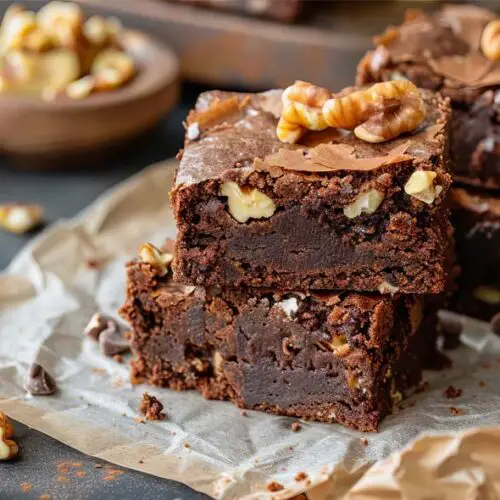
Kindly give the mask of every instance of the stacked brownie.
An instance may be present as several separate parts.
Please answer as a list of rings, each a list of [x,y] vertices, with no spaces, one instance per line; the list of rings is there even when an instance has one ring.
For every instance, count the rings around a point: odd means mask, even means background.
[[[138,259],[128,264],[127,301],[121,312],[132,325],[130,340],[135,356],[132,366],[134,381],[178,389],[196,389],[209,398],[232,400],[239,407],[347,425],[365,431],[373,431],[409,387],[417,383],[434,347],[435,298],[445,290],[451,241],[447,196],[451,183],[448,140],[451,109],[447,100],[432,92],[412,90],[398,84],[374,90],[348,89],[336,95],[302,81],[285,90],[253,94],[214,92],[202,94],[187,120],[186,142],[171,195],[178,231],[174,250],[143,245]],[[362,112],[363,120],[373,117],[360,127],[323,124],[323,103],[330,111],[327,122],[332,123],[336,104],[361,106],[378,92],[387,93]],[[378,137],[376,144],[359,137]]]
[[[453,217],[456,230],[457,250],[462,271],[454,306],[456,310],[488,320],[500,310],[500,248],[499,243],[500,207],[500,36],[500,21],[495,13],[473,6],[449,5],[432,15],[416,10],[409,10],[402,26],[390,28],[375,40],[376,48],[365,56],[358,67],[358,84],[365,84],[396,79],[409,79],[420,87],[431,89],[451,98],[453,110],[453,126],[454,144],[452,154],[456,163],[455,180],[461,185],[453,194]]]

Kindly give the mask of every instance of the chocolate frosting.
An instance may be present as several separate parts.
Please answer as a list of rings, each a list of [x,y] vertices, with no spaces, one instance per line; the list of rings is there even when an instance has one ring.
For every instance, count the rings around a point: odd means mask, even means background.
[[[473,6],[447,5],[433,16],[420,11],[412,10],[403,25],[388,30],[374,41],[379,45],[372,60],[378,67],[401,63],[425,63],[437,74],[445,78],[448,87],[468,87],[479,88],[500,85],[500,62],[491,61],[484,56],[480,48],[480,39],[485,26],[498,16],[488,10]]]
[[[187,141],[176,178],[175,190],[212,179],[219,179],[225,171],[232,169],[260,170],[277,167],[308,173],[325,173],[340,171],[371,170],[400,160],[417,161],[428,161],[444,143],[446,123],[442,119],[443,106],[448,107],[444,100],[429,91],[421,90],[426,108],[426,120],[414,134],[407,134],[385,143],[371,144],[358,139],[352,132],[338,129],[330,129],[320,132],[309,132],[299,145],[281,143],[276,135],[276,128],[281,109],[281,90],[272,90],[258,94],[240,94],[212,91],[201,95],[195,109],[188,117],[188,124],[199,123],[200,135],[196,140]]]

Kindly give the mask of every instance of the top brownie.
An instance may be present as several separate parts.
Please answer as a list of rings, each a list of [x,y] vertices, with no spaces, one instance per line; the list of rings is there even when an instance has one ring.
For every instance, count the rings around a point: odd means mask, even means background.
[[[176,279],[191,284],[268,287],[284,289],[346,289],[350,290],[413,293],[438,293],[443,290],[445,277],[444,261],[450,230],[445,198],[451,182],[448,154],[450,108],[447,100],[430,91],[421,91],[427,117],[416,131],[376,145],[364,142],[347,130],[330,128],[319,132],[308,132],[297,145],[284,143],[277,138],[276,128],[282,109],[282,91],[276,90],[258,94],[235,94],[216,91],[202,94],[187,121],[186,142],[171,195],[178,228],[174,269]]]
[[[500,189],[500,121],[499,117],[500,95],[496,92],[500,87],[500,45],[495,34],[500,31],[500,24],[495,13],[475,6],[448,5],[433,15],[414,9],[408,9],[403,25],[388,28],[384,34],[374,38],[375,50],[368,52],[358,65],[357,84],[363,84],[398,79],[409,79],[419,87],[435,90],[451,98],[454,111],[454,153],[457,179],[468,184]]]

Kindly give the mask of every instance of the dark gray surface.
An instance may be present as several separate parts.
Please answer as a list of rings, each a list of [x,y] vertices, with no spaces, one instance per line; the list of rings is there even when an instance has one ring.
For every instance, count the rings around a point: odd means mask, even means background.
[[[21,448],[20,459],[10,463],[0,463],[0,500],[23,499],[37,499],[44,494],[51,495],[52,500],[66,499],[83,500],[122,499],[176,499],[190,500],[209,498],[179,484],[129,470],[112,481],[106,480],[107,470],[94,468],[96,464],[104,464],[20,424],[16,424],[16,440]],[[131,143],[112,158],[90,161],[92,168],[45,173],[20,171],[15,169],[11,161],[0,157],[0,203],[8,201],[36,202],[42,204],[46,210],[48,224],[61,218],[73,216],[86,206],[105,190],[154,162],[174,156],[182,143],[182,130],[181,123],[200,88],[187,86],[184,90],[183,104],[179,106],[153,130],[145,136]],[[0,269],[4,268],[31,236],[15,236],[0,231]],[[79,467],[70,467],[70,473],[62,474],[69,480],[58,483],[58,464],[62,462],[81,463]],[[32,484],[32,491],[23,492],[22,483]]]

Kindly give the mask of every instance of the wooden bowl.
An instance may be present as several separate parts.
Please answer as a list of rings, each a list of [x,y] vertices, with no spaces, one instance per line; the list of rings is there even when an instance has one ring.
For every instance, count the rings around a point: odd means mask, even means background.
[[[39,98],[19,96],[0,96],[0,152],[20,158],[30,158],[29,163],[37,158],[56,158],[68,155],[72,157],[83,152],[94,151],[116,144],[125,139],[134,136],[155,124],[176,103],[179,89],[179,64],[176,55],[167,47],[140,32],[128,30],[123,33],[123,43],[125,50],[133,56],[140,68],[136,77],[124,87],[110,92],[94,94],[81,100],[74,100],[64,97],[47,102]]]

